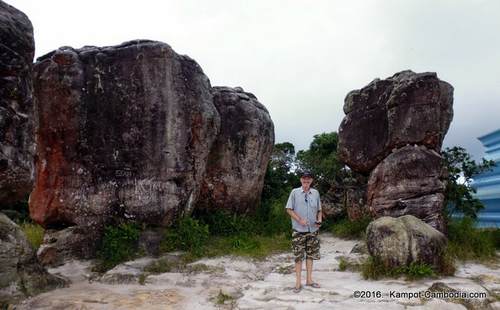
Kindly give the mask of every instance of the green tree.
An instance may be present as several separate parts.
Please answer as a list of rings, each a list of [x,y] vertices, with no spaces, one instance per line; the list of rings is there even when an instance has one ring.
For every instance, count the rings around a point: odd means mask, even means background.
[[[337,132],[332,132],[328,133],[315,134],[308,150],[302,150],[297,153],[297,161],[299,169],[306,169],[311,171],[314,175],[318,190],[324,193],[328,191],[332,185],[338,185],[342,183],[343,176],[344,164],[338,160],[337,154],[338,142],[338,136]]]
[[[477,218],[477,212],[481,210],[484,206],[479,199],[475,198],[473,194],[476,192],[475,188],[470,184],[474,176],[483,172],[491,170],[495,165],[494,161],[483,158],[481,163],[476,163],[463,147],[455,146],[451,148],[446,147],[442,154],[444,164],[448,172],[446,189],[445,194],[445,202],[444,215],[449,218],[452,214],[457,212],[461,213],[472,218]]]
[[[262,199],[266,201],[274,198],[281,197],[284,192],[288,192],[299,183],[298,177],[296,175],[292,170],[295,165],[295,148],[293,144],[289,142],[275,144],[273,150],[270,160],[267,167],[262,195]]]

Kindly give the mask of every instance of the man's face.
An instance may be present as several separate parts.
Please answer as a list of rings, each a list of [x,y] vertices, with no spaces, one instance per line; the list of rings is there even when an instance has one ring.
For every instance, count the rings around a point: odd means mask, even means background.
[[[301,177],[300,179],[302,186],[306,188],[310,187],[311,184],[313,180],[313,178],[307,176],[305,177]]]

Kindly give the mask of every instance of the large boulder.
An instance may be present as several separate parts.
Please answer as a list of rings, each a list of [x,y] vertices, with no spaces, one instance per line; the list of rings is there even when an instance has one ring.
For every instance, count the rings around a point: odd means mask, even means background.
[[[425,263],[438,268],[442,265],[444,252],[447,242],[445,235],[419,219],[411,215],[404,215],[396,218],[387,216],[381,217],[373,221],[367,226],[366,231],[367,245],[369,253],[380,260],[386,267],[394,268],[402,266],[409,266],[412,262],[419,263]]]
[[[255,211],[260,202],[266,169],[274,143],[274,125],[267,110],[257,99],[253,94],[246,92],[241,88],[213,87],[214,103],[221,117],[221,130],[209,154],[207,166],[207,173],[202,184],[201,197],[197,208],[208,210],[221,209],[237,213],[242,213]]]
[[[32,190],[33,182],[33,160],[34,148],[32,115],[33,111],[32,87],[32,67],[34,52],[33,28],[31,22],[25,14],[0,0],[0,132],[0,204],[5,206],[25,199]]]
[[[196,62],[187,56],[179,55],[166,43],[147,40],[134,40],[115,46],[102,47],[88,46],[78,49],[63,47],[39,58],[34,68],[34,85],[37,113],[37,130],[36,183],[29,202],[31,218],[47,228],[58,228],[75,225],[97,227],[114,218],[125,218],[153,225],[169,225],[180,215],[190,212],[197,202],[209,152],[220,128],[220,117],[213,103],[210,82]]]
[[[407,144],[421,144],[439,152],[445,135],[451,122],[453,115],[452,105],[453,99],[453,87],[446,82],[440,80],[434,72],[416,73],[409,71],[402,71],[385,80],[376,79],[361,89],[352,91],[345,97],[344,111],[346,115],[342,121],[339,130],[339,158],[357,172],[368,173],[395,148],[399,148]]]
[[[39,264],[34,251],[20,227],[13,222],[4,214],[0,212],[0,306],[16,303],[22,299],[53,288],[66,286],[67,281],[63,279],[50,274]]]
[[[60,230],[52,229],[45,230],[43,241],[37,252],[38,259],[42,265],[50,267],[56,267],[61,265],[73,258],[89,259],[95,256],[96,252],[96,241],[100,239],[100,230],[92,230],[85,226],[72,226]]]
[[[375,216],[392,216],[396,217],[407,214],[414,215],[441,232],[445,232],[445,225],[442,213],[445,185],[445,171],[441,163],[442,158],[437,152],[422,145],[418,146],[408,145],[397,150],[385,158],[371,173],[368,181],[367,194],[367,202]]]

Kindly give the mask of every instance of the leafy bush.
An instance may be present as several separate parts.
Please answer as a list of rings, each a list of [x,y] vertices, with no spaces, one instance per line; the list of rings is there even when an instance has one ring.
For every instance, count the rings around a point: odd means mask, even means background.
[[[135,224],[131,223],[122,223],[117,226],[112,226],[110,225],[105,227],[102,241],[98,251],[98,257],[101,261],[97,269],[99,271],[105,271],[115,266],[120,263],[131,259],[135,257],[137,252],[137,242],[139,237],[140,231],[139,227]]]
[[[24,232],[28,240],[34,249],[37,250],[41,244],[43,240],[44,233],[44,229],[40,225],[33,223],[25,222],[20,225],[21,228]]]
[[[377,257],[370,256],[364,263],[361,267],[362,275],[365,279],[377,279],[385,277],[398,277],[404,275],[409,280],[417,279],[427,277],[434,277],[436,274],[436,272],[432,266],[424,263],[418,262],[413,262],[406,266],[402,266],[395,268],[391,268],[387,266]]]
[[[339,257],[339,267],[338,267],[340,271],[345,271],[347,269],[348,265],[348,263],[345,258],[341,257],[340,259]]]
[[[262,219],[263,233],[267,235],[272,235],[285,233],[288,238],[291,239],[292,228],[290,216],[288,214],[285,209],[286,201],[288,198],[289,192],[278,199],[275,199],[268,201],[262,203],[268,205],[264,207],[268,210],[266,215]]]
[[[410,279],[417,279],[427,277],[435,276],[435,272],[432,266],[422,263],[413,262],[408,266],[404,266],[399,268],[396,272],[397,273],[404,274]]]
[[[449,238],[448,251],[452,257],[463,260],[476,259],[482,260],[495,257],[495,253],[500,229],[492,230],[479,229],[475,227],[475,219],[465,216],[463,218],[450,220],[448,223],[448,240]]]
[[[366,228],[372,219],[367,216],[365,216],[356,221],[352,221],[347,218],[340,219],[339,221],[330,224],[330,229],[333,234],[337,236],[342,238],[355,239],[362,238],[365,234]]]
[[[188,217],[181,219],[177,225],[172,228],[167,229],[165,232],[164,238],[161,243],[160,250],[164,252],[175,250],[183,250],[188,251],[196,255],[201,255],[204,247],[209,237],[209,229],[207,224],[200,223],[198,220]]]
[[[252,234],[259,233],[261,229],[261,225],[255,217],[235,214],[231,214],[225,210],[218,210],[214,212],[199,213],[194,217],[198,218],[201,222],[209,227],[209,231],[211,235],[222,236],[227,236],[239,234]]]

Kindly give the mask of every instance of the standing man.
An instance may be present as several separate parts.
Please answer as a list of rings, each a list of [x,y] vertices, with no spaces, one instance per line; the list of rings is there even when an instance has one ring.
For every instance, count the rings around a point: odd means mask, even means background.
[[[312,272],[313,260],[320,259],[320,242],[318,236],[319,230],[322,220],[321,204],[319,192],[310,186],[313,181],[313,176],[309,171],[303,171],[300,178],[302,186],[292,190],[289,196],[286,206],[287,212],[291,217],[293,231],[292,236],[292,243],[293,253],[295,257],[296,284],[294,290],[297,294],[302,288],[301,279],[302,263],[305,253],[306,259],[306,269],[307,273],[306,286],[310,286],[318,289],[320,285],[312,280]]]

